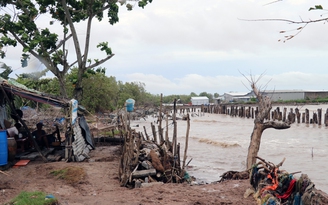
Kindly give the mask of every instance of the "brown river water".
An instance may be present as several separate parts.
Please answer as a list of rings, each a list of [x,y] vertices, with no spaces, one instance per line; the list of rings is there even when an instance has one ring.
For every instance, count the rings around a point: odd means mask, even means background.
[[[227,171],[241,171],[246,169],[246,160],[249,143],[254,124],[252,119],[233,117],[221,114],[215,114],[201,113],[197,111],[195,114],[191,114],[188,149],[187,152],[187,162],[192,159],[187,169],[188,173],[196,178],[199,183],[209,183],[220,179],[220,175]],[[268,129],[263,132],[261,142],[261,146],[258,155],[266,160],[277,164],[285,158],[286,159],[281,169],[291,172],[300,172],[308,175],[315,184],[316,188],[328,193],[328,178],[326,174],[328,170],[328,128],[324,125],[319,126],[318,124],[293,123],[289,129],[282,130]],[[187,121],[177,120],[177,133],[178,141],[181,146],[180,150],[181,160],[183,159],[187,128]],[[152,136],[150,123],[156,121],[158,118],[149,117],[145,120],[131,121],[131,126],[138,131],[143,132],[143,126],[146,127],[148,135]],[[321,107],[324,115],[328,105],[305,105],[299,107],[301,114],[306,108],[310,110],[310,118],[312,117],[312,113],[317,111]],[[172,119],[169,122],[169,133],[170,141],[173,134],[173,130]],[[287,106],[288,110],[297,106]],[[164,120],[161,127],[166,125]],[[301,174],[295,174],[298,178]],[[281,111],[284,106],[280,106]],[[139,125],[139,127],[134,126]]]

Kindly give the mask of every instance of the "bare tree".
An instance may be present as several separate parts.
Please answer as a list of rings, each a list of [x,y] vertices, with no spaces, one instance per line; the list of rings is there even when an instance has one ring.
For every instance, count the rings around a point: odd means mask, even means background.
[[[268,128],[281,129],[286,129],[290,128],[290,124],[285,122],[271,121],[266,121],[267,118],[268,120],[268,116],[270,113],[271,108],[272,110],[272,102],[269,96],[263,96],[261,91],[257,84],[263,75],[262,75],[257,79],[253,79],[255,78],[251,75],[248,79],[244,74],[244,76],[248,81],[250,84],[251,88],[256,96],[257,97],[259,110],[255,117],[254,124],[253,133],[252,131],[250,143],[248,150],[247,161],[246,160],[247,169],[251,168],[254,163],[255,165],[257,155],[259,151],[261,142],[261,137],[264,130]]]
[[[239,20],[250,21],[277,21],[284,22],[295,25],[298,25],[297,28],[288,31],[284,30],[278,32],[284,35],[283,39],[277,40],[280,41],[285,42],[293,38],[302,32],[308,24],[320,23],[324,23],[324,24],[328,22],[328,17],[325,17],[323,16],[328,14],[326,13],[321,15],[319,16],[321,17],[314,19],[303,20],[305,19],[301,18],[301,16],[299,20],[294,20],[281,18],[263,19],[241,19]],[[310,11],[318,10],[323,11],[328,11],[327,9],[324,9],[322,5],[315,5],[314,7],[310,7],[309,10]],[[275,3],[283,1],[284,0],[276,0],[264,5],[269,5]],[[286,35],[287,32],[293,32],[293,34]]]

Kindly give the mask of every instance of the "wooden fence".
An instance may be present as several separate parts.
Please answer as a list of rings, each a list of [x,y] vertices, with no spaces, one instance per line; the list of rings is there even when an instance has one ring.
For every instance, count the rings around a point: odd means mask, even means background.
[[[275,121],[275,120],[292,123],[298,123],[315,124],[328,126],[328,107],[324,114],[322,114],[322,108],[319,108],[311,114],[310,113],[309,109],[305,109],[302,113],[299,108],[276,107],[275,109],[271,110],[266,119],[267,120],[271,120]],[[181,113],[186,113],[195,112],[198,110],[203,113],[222,114],[229,115],[233,117],[237,117],[254,119],[257,113],[259,108],[256,106],[234,105],[226,104],[221,104],[219,105],[212,105],[190,106],[185,106],[177,107],[177,110]]]

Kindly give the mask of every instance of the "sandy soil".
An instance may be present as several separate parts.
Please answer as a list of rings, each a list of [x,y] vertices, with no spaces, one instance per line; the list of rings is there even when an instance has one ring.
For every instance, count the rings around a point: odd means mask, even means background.
[[[149,187],[130,189],[119,186],[118,171],[118,167],[120,155],[120,146],[103,146],[98,147],[91,152],[91,158],[89,161],[78,163],[54,162],[50,163],[44,163],[41,161],[32,161],[27,166],[16,168],[12,168],[6,171],[10,176],[9,177],[0,173],[0,204],[4,204],[14,197],[22,191],[42,191],[55,196],[62,205],[105,205],[109,204],[114,205],[118,204],[137,205],[164,204],[191,205],[219,204],[220,205],[230,204],[247,205],[256,204],[253,197],[244,198],[243,196],[246,189],[250,187],[248,180],[227,181],[215,184],[199,185],[192,186],[188,184],[168,184],[156,185]],[[77,183],[73,184],[53,176],[50,172],[56,170],[71,166],[84,168],[86,175]]]

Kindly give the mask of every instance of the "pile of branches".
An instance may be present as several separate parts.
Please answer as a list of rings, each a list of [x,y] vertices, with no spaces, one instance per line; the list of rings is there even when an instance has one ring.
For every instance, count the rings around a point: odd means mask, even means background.
[[[151,140],[146,140],[141,133],[136,133],[133,129],[124,134],[124,139],[125,137],[119,170],[120,185],[131,188],[136,188],[142,186],[146,183],[180,183],[186,180],[188,180],[186,172],[180,167],[180,153],[175,156],[172,153],[172,143],[168,141],[163,141],[158,144]]]
[[[328,199],[327,195],[320,191],[316,190],[314,183],[310,180],[306,174],[301,174],[301,177],[298,179],[293,175],[299,172],[289,173],[285,171],[278,169],[284,164],[285,158],[280,163],[276,165],[261,158],[257,157],[260,161],[253,165],[250,171],[250,183],[253,187],[256,193],[254,195],[258,202],[258,204],[265,205],[278,205],[282,204],[291,205],[299,205],[328,204]]]

